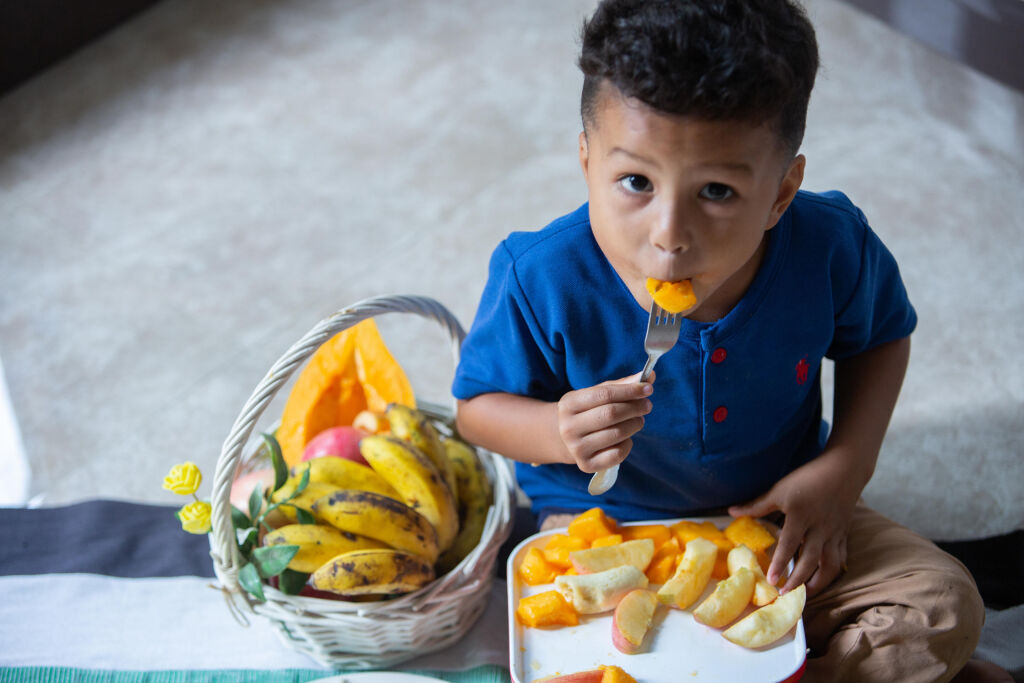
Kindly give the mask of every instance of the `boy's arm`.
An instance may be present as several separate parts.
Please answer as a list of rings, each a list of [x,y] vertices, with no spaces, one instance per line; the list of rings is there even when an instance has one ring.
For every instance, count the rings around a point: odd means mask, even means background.
[[[625,458],[632,445],[630,437],[643,427],[643,416],[650,411],[651,383],[638,383],[638,375],[567,393],[556,403],[505,393],[487,393],[459,402],[456,422],[460,434],[469,441],[517,461],[539,464],[561,463],[574,464],[585,472],[592,472],[612,466]]]
[[[827,586],[837,577],[846,561],[846,538],[854,507],[874,471],[880,448],[900,390],[909,360],[910,338],[905,337],[836,363],[833,429],[821,455],[783,478],[765,494],[749,504],[731,507],[730,514],[760,516],[780,510],[786,517],[768,573],[769,580],[774,582],[794,555],[798,555],[794,570],[782,590],[789,590],[806,581],[809,594],[813,595]]]

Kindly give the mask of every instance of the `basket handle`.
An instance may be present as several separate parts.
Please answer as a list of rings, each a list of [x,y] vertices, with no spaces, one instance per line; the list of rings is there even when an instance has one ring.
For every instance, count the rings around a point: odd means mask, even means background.
[[[419,296],[379,296],[360,301],[337,312],[317,324],[278,359],[255,388],[236,419],[222,448],[217,464],[213,482],[210,545],[215,572],[232,608],[242,607],[251,612],[251,605],[242,593],[238,580],[241,560],[231,519],[230,491],[243,450],[251,435],[255,424],[278,391],[296,369],[325,342],[339,332],[351,327],[366,319],[389,313],[408,313],[435,320],[450,336],[454,365],[458,365],[460,348],[465,332],[455,316],[439,302],[431,298]]]

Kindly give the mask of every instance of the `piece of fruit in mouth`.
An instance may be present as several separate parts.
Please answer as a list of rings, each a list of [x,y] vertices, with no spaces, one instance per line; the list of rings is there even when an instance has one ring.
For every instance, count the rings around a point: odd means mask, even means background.
[[[648,277],[646,281],[646,288],[658,306],[670,313],[678,313],[694,306],[697,300],[690,279],[675,281],[665,281],[654,278]]]

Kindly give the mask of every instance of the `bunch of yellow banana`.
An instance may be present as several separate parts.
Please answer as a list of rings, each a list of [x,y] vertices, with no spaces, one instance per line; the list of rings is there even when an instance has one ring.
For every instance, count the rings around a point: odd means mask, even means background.
[[[360,452],[374,470],[378,472],[401,496],[405,503],[426,517],[436,530],[441,551],[449,549],[459,529],[459,518],[454,496],[437,469],[421,450],[410,443],[391,435],[374,435],[364,438],[360,443]]]
[[[456,566],[479,543],[492,497],[491,482],[473,447],[453,437],[442,436],[424,413],[406,406],[391,404],[385,414],[392,433],[364,437],[358,447],[369,466],[345,458],[321,456],[294,466],[285,485],[272,496],[273,503],[287,500],[308,472],[308,484],[302,492],[278,508],[287,522],[297,521],[295,506],[311,512],[316,524],[289,524],[264,535],[263,545],[292,544],[300,546],[288,568],[309,575],[312,587],[355,599],[361,596],[392,595],[415,590]]]

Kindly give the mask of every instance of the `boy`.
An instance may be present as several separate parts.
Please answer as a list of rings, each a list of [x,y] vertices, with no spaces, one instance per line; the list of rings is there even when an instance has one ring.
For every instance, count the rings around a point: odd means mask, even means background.
[[[590,202],[535,233],[513,233],[495,250],[478,314],[463,346],[453,391],[459,402],[457,425],[463,437],[517,461],[517,478],[545,529],[566,524],[568,517],[596,504],[621,521],[699,515],[728,508],[731,515],[780,513],[786,517],[767,577],[775,582],[791,559],[796,561],[783,592],[805,582],[810,599],[804,614],[811,653],[807,669],[810,680],[948,680],[961,669],[976,645],[984,612],[968,571],[929,542],[864,507],[858,500],[872,472],[909,360],[909,336],[917,322],[893,259],[846,196],[800,192],[805,160],[798,151],[818,62],[814,32],[801,9],[784,0],[605,0],[584,27],[580,66],[584,74],[579,155]],[[697,301],[685,315],[678,344],[659,361],[652,382],[638,382],[650,301],[646,278],[691,282]],[[836,360],[834,424],[830,432],[821,415],[820,367],[825,356]],[[596,499],[586,492],[591,472],[621,464],[617,485]]]

